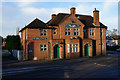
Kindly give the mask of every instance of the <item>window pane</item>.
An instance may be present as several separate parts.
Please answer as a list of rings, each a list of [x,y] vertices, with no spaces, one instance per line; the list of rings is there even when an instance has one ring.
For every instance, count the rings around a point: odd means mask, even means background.
[[[70,28],[67,29],[70,30]]]
[[[75,47],[73,47],[73,52],[75,52]]]
[[[76,52],[78,52],[78,47],[76,47]]]
[[[43,31],[46,32],[46,30]]]
[[[76,35],[76,32],[74,32],[74,35]]]
[[[44,45],[44,47],[47,47],[47,45]]]
[[[56,32],[53,33],[56,34]]]
[[[75,45],[78,46],[78,44]]]
[[[44,48],[44,51],[48,50],[46,49],[48,48]]]
[[[72,53],[72,48],[70,48],[70,52]]]
[[[41,51],[43,51],[43,48],[41,48]]]
[[[41,37],[43,34],[44,33],[41,33]]]
[[[46,35],[46,33],[43,34]]]
[[[78,31],[77,34],[78,35],[79,35]]]
[[[67,32],[65,32],[65,35],[67,35]]]
[[[68,35],[70,35],[70,32],[68,32]]]
[[[56,29],[53,30],[56,31]]]
[[[43,47],[43,45],[40,45],[40,47]]]
[[[40,30],[40,32],[43,32],[43,30]]]
[[[67,29],[68,28],[65,28],[65,32]]]

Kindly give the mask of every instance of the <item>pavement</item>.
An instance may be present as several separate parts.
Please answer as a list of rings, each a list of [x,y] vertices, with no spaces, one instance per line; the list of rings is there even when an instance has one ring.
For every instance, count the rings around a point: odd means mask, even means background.
[[[5,63],[3,63],[3,71],[2,76],[3,80],[6,79],[39,79],[39,80],[46,79],[78,79],[102,79],[100,80],[106,79],[110,80],[112,79],[114,80],[119,79],[119,56],[120,56],[119,52],[117,53],[112,52],[114,53],[108,51],[107,54],[107,56],[91,57],[85,57],[74,59],[64,59],[60,60],[42,61],[28,61],[16,62],[18,61],[9,64]]]

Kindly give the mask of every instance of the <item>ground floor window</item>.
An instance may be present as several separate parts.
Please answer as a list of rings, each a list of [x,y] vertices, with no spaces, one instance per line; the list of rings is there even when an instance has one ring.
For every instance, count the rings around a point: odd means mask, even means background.
[[[67,44],[67,53],[71,52],[70,51],[69,48],[70,50],[69,45],[70,44]]]
[[[46,44],[42,45],[41,43],[40,47],[40,51],[47,51],[47,45]]]
[[[102,51],[103,49],[103,44],[102,42],[101,49]]]
[[[70,52],[72,53],[76,52],[79,52],[78,44],[71,44],[70,47]]]

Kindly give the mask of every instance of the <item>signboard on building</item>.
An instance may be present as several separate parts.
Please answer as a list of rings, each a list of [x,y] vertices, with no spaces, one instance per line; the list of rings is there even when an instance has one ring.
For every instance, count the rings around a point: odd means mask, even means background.
[[[41,37],[37,37],[33,38],[33,40],[45,40],[45,38]]]

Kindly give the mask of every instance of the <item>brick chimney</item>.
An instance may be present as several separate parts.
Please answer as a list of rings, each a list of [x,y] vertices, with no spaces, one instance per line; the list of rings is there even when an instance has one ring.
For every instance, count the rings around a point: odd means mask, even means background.
[[[75,15],[75,9],[77,9],[73,7],[70,9],[70,13]]]
[[[99,12],[100,11],[96,10],[96,7],[95,10],[93,12],[93,22],[95,26],[100,26],[99,19]]]
[[[56,14],[52,14],[51,17],[52,19],[56,17]]]

